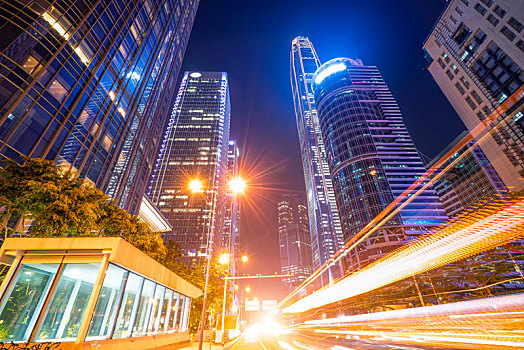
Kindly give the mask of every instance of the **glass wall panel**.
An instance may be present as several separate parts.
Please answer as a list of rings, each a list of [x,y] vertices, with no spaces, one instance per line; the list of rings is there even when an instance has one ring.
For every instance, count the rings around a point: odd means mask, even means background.
[[[177,331],[177,319],[179,314],[178,309],[179,311],[180,296],[182,295],[178,294],[180,293],[174,292],[172,303],[171,312],[169,323],[169,330],[172,331]]]
[[[77,335],[100,267],[100,263],[67,263],[64,268],[52,297],[45,311],[43,320],[36,337],[36,341],[74,341]]]
[[[164,295],[159,323],[158,332],[161,333],[167,332],[168,328],[168,321],[171,313],[171,309],[173,296],[173,291],[169,289],[167,289]]]
[[[112,338],[125,338],[130,336],[131,332],[131,327],[134,322],[134,317],[138,308],[139,302],[140,301],[139,296],[144,280],[143,278],[132,273],[129,273],[127,277],[127,281],[123,297],[121,303],[120,309],[115,328]]]
[[[126,271],[112,264],[109,264],[99,296],[91,321],[86,340],[107,339],[111,331],[116,315],[116,311],[118,308],[117,302],[119,301]]]
[[[150,316],[153,298],[155,286],[154,282],[145,279],[143,286],[142,292],[140,296],[140,301],[134,324],[132,335],[133,337],[145,335],[147,324]]]
[[[182,315],[185,296],[181,295],[180,296],[177,309],[177,314],[176,318],[175,329],[176,331],[180,331],[181,327]]]
[[[0,341],[4,342],[9,341],[27,341],[46,296],[59,265],[53,264],[42,263],[40,264],[22,264],[7,293],[0,308]]]
[[[185,297],[183,309],[182,314],[182,318],[181,325],[179,329],[179,331],[183,332],[187,331],[188,327],[189,314],[190,304],[190,299],[189,297]]]
[[[162,304],[164,297],[164,293],[166,288],[162,286],[157,284],[156,289],[152,303],[152,309],[149,322],[147,329],[148,329],[148,334],[152,334],[157,333],[158,328],[159,324],[160,314],[162,308]]]

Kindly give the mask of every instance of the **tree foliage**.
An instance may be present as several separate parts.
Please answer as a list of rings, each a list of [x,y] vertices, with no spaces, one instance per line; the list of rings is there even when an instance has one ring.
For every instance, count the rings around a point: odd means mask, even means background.
[[[86,237],[90,236],[121,237],[129,242],[153,258],[161,262],[165,261],[166,249],[159,234],[152,232],[148,225],[119,207],[106,195],[86,180],[75,177],[71,171],[55,165],[50,160],[27,158],[23,166],[11,160],[5,160],[5,166],[0,171],[0,205],[2,209],[0,216],[4,237],[16,235],[28,235],[34,237]],[[25,220],[33,220],[29,233],[23,232]],[[8,223],[12,217],[18,218],[19,224],[9,228]]]

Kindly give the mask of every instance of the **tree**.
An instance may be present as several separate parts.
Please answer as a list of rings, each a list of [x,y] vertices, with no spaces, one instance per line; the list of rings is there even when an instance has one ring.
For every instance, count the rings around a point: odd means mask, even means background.
[[[86,180],[76,178],[72,172],[56,165],[52,162],[44,159],[26,158],[23,166],[11,160],[6,160],[4,168],[0,170],[0,205],[3,209],[0,217],[5,238],[16,233],[23,234],[17,229],[25,227],[24,222],[28,219],[33,220],[29,235],[39,237],[74,236],[80,237],[91,236],[116,236],[121,237],[161,263],[165,261],[166,249],[159,234],[152,232],[148,225],[140,221],[137,216],[132,216],[123,209],[118,207],[109,197]],[[20,218],[22,225],[17,225],[12,228],[8,226],[9,219],[14,216]]]

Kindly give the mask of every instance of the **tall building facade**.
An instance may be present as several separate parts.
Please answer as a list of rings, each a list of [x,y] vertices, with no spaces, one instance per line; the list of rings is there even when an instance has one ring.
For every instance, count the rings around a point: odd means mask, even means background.
[[[235,276],[239,257],[237,253],[239,251],[240,217],[240,203],[238,199],[238,195],[228,191],[226,194],[226,200],[224,210],[224,221],[222,239],[222,249],[230,255],[230,264],[229,264],[231,276]],[[227,156],[227,177],[228,181],[237,178],[239,175],[239,163],[240,151],[238,146],[236,140],[229,140]]]
[[[452,0],[449,4],[423,46],[429,63],[429,71],[468,129],[473,130],[481,123],[490,133],[478,140],[481,148],[510,191],[524,188],[524,39],[524,5],[523,1],[501,0]]]
[[[507,190],[503,182],[481,149],[474,142],[470,142],[456,152],[446,161],[438,172],[442,176],[434,184],[434,188],[442,203],[448,217],[452,218],[463,210],[472,206],[482,200],[487,199],[497,194],[504,194]],[[426,166],[430,168],[443,156],[456,146],[456,144],[469,133],[465,130]]]
[[[310,40],[305,37],[297,37],[292,42],[290,57],[291,84],[299,139],[307,194],[312,252],[313,252],[313,266],[316,270],[322,265],[336,252],[344,245],[344,240],[337,207],[324,143],[319,124],[312,87],[312,76],[320,65],[320,61]],[[332,272],[336,277],[339,271],[335,266]]]
[[[152,177],[149,197],[172,226],[172,230],[164,234],[165,240],[173,240],[180,243],[185,253],[189,258],[187,263],[193,262],[195,257],[208,256],[208,240],[214,234],[214,246],[221,246],[223,230],[223,220],[226,198],[226,185],[228,169],[228,153],[230,114],[230,104],[228,78],[225,72],[186,72],[181,82],[173,110]],[[201,188],[191,189],[191,181],[197,181]]]
[[[290,276],[282,278],[283,287],[285,291],[289,292],[298,286],[313,272],[312,261],[312,255],[309,230],[309,224],[307,207],[304,201],[298,198],[298,196],[293,194],[284,194],[281,201],[277,205],[277,213],[279,236],[281,271],[282,274],[290,274]]]
[[[138,212],[160,141],[174,93],[177,77],[198,5],[198,0],[175,0],[153,1],[149,0],[67,1],[22,1],[14,0],[0,3],[0,11],[4,20],[0,25],[1,36],[0,41],[0,157],[23,162],[23,157],[36,157],[45,158],[67,165],[81,177],[87,178],[98,187],[114,197],[121,206],[134,214]]]
[[[339,58],[326,62],[318,69],[313,77],[313,86],[320,127],[326,148],[344,235],[346,240],[350,239],[414,182],[425,173],[425,169],[420,157],[403,122],[401,111],[377,67],[364,65],[362,61],[345,58]],[[403,208],[374,234],[369,237],[358,247],[349,253],[347,268],[353,270],[358,269],[396,248],[412,235],[418,235],[426,229],[442,224],[447,218],[440,202],[433,189],[427,189]]]

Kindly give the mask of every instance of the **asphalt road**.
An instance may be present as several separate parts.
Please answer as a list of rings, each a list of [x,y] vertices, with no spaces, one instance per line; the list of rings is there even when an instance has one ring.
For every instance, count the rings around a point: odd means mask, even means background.
[[[263,332],[253,332],[247,331],[239,338],[225,348],[231,350],[318,350],[322,349],[341,350],[365,350],[369,349],[406,350],[443,350],[445,348],[425,345],[414,345],[396,344],[384,341],[383,339],[346,339],[341,337],[331,336],[313,336],[290,332],[278,334],[270,334]]]

